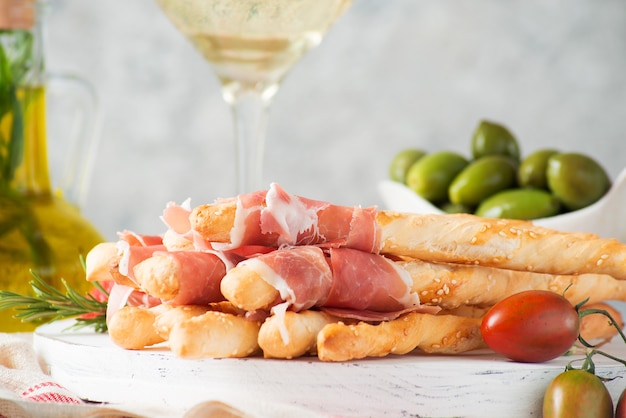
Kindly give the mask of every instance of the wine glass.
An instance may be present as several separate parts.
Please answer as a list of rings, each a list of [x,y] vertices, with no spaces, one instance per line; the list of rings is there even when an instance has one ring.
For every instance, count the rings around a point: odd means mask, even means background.
[[[350,0],[155,0],[180,32],[184,34],[211,64],[221,84],[222,96],[231,107],[234,116],[237,162],[237,193],[245,193],[258,190],[261,179],[267,115],[270,104],[285,76],[292,67],[306,52],[320,43],[328,29],[351,4]]]

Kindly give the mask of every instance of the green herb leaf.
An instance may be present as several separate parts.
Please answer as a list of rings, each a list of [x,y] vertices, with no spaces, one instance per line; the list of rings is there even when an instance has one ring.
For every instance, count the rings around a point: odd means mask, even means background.
[[[18,311],[15,317],[25,322],[48,323],[63,319],[73,318],[77,321],[70,329],[93,327],[96,332],[107,332],[106,317],[107,302],[98,300],[91,294],[84,295],[69,286],[67,282],[62,279],[65,293],[51,286],[35,273],[31,273],[34,277],[30,283],[34,296],[23,295],[8,291],[0,290],[0,310],[11,309]],[[108,292],[98,283],[94,283],[101,293],[108,297]]]
[[[7,138],[6,133],[0,132],[0,182],[2,186],[8,188],[16,169],[22,163],[24,144],[24,136],[23,106],[18,96],[18,88],[24,84],[33,73],[35,63],[33,59],[34,45],[34,36],[30,31],[22,30],[0,30],[0,120],[10,116],[11,120],[10,132]]]

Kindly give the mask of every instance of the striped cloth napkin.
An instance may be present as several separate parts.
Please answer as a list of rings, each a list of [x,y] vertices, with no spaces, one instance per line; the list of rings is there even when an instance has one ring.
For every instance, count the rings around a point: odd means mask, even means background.
[[[5,391],[9,391],[20,398],[40,402],[53,402],[69,404],[78,404],[83,402],[60,385],[50,379],[41,369],[31,343],[24,338],[10,334],[0,334],[0,385]]]
[[[78,397],[56,382],[42,371],[30,340],[21,334],[0,333],[0,418],[80,418],[84,417],[97,418],[133,418],[158,417],[155,413],[139,414],[129,411],[123,411],[107,407],[106,405],[96,405],[85,403]]]

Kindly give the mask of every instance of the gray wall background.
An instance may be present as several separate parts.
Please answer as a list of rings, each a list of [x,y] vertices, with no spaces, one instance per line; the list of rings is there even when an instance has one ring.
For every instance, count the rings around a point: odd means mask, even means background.
[[[386,177],[389,161],[398,150],[414,145],[428,150],[453,149],[469,154],[470,135],[481,117],[503,122],[518,136],[524,154],[545,146],[588,153],[603,163],[613,178],[620,172],[626,161],[626,0],[354,0],[354,5],[331,30],[321,46],[309,53],[289,74],[277,96],[270,115],[263,183],[277,182],[289,191],[314,198],[352,205],[382,205],[375,186]],[[152,0],[110,1],[55,0],[48,27],[48,69],[76,72],[92,81],[99,94],[103,112],[98,151],[88,201],[82,211],[111,240],[122,228],[144,233],[165,232],[159,217],[168,200],[180,202],[189,197],[193,206],[234,195],[234,153],[231,116],[210,68],[166,19]]]

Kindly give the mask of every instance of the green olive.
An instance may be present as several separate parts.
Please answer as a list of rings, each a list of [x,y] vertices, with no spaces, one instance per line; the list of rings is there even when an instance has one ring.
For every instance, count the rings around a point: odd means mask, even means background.
[[[548,190],[547,179],[547,171],[548,159],[552,156],[558,153],[558,151],[553,149],[541,149],[529,154],[521,163],[518,169],[518,182],[521,187],[529,187]]]
[[[404,184],[406,181],[406,176],[409,169],[414,163],[426,154],[426,152],[420,149],[411,148],[403,150],[397,153],[392,160],[389,167],[389,173],[390,179]]]
[[[484,200],[478,207],[475,213],[478,216],[493,218],[500,218],[530,220],[548,217],[557,215],[560,211],[560,205],[558,199],[548,191],[540,189],[523,189],[519,188],[506,190],[497,193]]]
[[[500,155],[488,155],[476,160],[471,163],[454,179],[449,188],[448,195],[451,202],[455,204],[461,204],[474,207],[479,204],[485,199],[499,191],[514,187],[516,183],[517,164],[508,157]]]
[[[598,200],[607,192],[611,185],[611,181],[603,167],[590,157],[579,153],[560,153],[549,157],[547,171],[547,180],[549,188],[567,209],[576,210],[590,205]]]
[[[502,155],[507,156],[518,162],[520,161],[520,154],[519,145],[513,134],[503,125],[484,120],[479,123],[474,132],[471,143],[471,149],[474,160],[489,155]]]
[[[406,185],[423,198],[433,202],[439,202],[447,199],[449,185],[459,172],[468,165],[468,160],[460,154],[449,151],[438,151],[426,155],[421,158],[410,167],[406,177]]]

